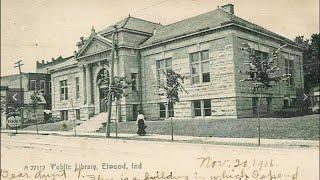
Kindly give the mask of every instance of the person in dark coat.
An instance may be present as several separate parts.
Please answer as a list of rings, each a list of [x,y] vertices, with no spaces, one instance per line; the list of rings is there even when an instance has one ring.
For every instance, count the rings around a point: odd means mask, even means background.
[[[146,134],[145,128],[146,130],[145,120],[144,115],[142,113],[138,112],[138,114],[136,124],[138,125],[138,129],[137,134],[140,134],[138,135],[142,136]]]

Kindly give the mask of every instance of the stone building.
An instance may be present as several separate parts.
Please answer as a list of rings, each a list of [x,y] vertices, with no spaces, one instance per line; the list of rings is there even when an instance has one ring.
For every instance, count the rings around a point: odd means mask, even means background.
[[[289,81],[280,83],[270,90],[263,92],[262,99],[262,111],[271,113],[280,110],[284,107],[297,105],[297,98],[303,89],[302,54],[302,49],[292,41],[252,23],[242,19],[234,15],[234,7],[231,3],[209,12],[168,25],[163,25],[132,17],[128,17],[116,23],[117,27],[117,57],[115,61],[115,76],[124,76],[131,80],[135,80],[131,88],[126,89],[127,96],[121,99],[120,108],[120,120],[125,121],[135,120],[137,110],[142,110],[148,120],[158,120],[170,116],[176,119],[185,118],[215,118],[226,117],[233,118],[253,116],[257,107],[257,95],[253,95],[248,84],[238,82],[246,76],[241,72],[245,71],[245,63],[249,56],[239,49],[243,43],[247,43],[256,50],[257,55],[264,57],[270,57],[271,53],[283,43],[288,45],[281,51],[278,61],[282,73],[293,74]],[[106,111],[106,105],[100,101],[105,97],[105,88],[98,83],[101,75],[110,72],[109,63],[112,44],[111,37],[114,30],[114,24],[98,32],[93,29],[90,37],[84,38],[77,44],[78,48],[74,55],[66,58],[60,57],[49,62],[36,63],[38,72],[47,72],[51,74],[52,88],[52,110],[54,114],[59,115],[64,119],[71,118],[76,118],[85,120],[102,112]],[[189,78],[183,83],[187,93],[181,93],[180,102],[174,105],[165,103],[164,99],[156,94],[160,83],[164,83],[165,79],[164,72],[170,69]]]

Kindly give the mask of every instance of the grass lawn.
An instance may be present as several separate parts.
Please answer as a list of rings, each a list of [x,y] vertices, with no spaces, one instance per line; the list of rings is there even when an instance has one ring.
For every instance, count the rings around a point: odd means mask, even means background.
[[[198,120],[193,119],[187,120],[173,120],[174,128],[174,134],[177,135],[195,136],[206,137],[219,137],[242,138],[255,138],[258,134],[257,125],[258,127],[258,118],[244,118],[240,119]],[[319,139],[319,114],[311,115],[299,117],[285,118],[261,118],[261,137],[269,139],[294,139],[317,140]],[[146,121],[147,126],[146,130],[148,134],[154,134],[171,135],[171,129],[170,120],[165,120],[163,121]],[[120,122],[118,125],[118,133],[136,133],[137,129],[135,122]],[[115,132],[115,123],[112,123],[111,132]],[[105,127],[100,128],[99,132],[105,132]]]
[[[38,127],[39,131],[68,131],[72,129],[73,127],[74,122],[72,121],[61,121],[54,123],[38,124]],[[23,129],[24,130],[32,130],[36,131],[36,125],[31,125],[33,126],[29,126]],[[63,125],[64,122],[66,126]]]

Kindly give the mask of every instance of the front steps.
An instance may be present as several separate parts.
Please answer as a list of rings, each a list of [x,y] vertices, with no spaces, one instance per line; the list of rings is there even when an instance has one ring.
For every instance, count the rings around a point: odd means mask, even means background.
[[[85,121],[83,121],[83,123],[76,127],[76,131],[79,132],[95,132],[100,129],[107,120],[108,113],[104,112],[105,113],[101,113],[95,116],[90,118],[89,120]],[[74,129],[70,130],[73,131],[74,131]]]

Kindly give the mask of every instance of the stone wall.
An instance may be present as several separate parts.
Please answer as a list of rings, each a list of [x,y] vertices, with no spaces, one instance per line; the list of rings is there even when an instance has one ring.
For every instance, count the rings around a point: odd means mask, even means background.
[[[243,117],[254,116],[253,112],[252,99],[260,96],[257,94],[253,94],[251,90],[251,84],[248,82],[240,82],[240,80],[249,76],[244,74],[248,67],[244,63],[248,61],[248,54],[241,50],[240,49],[243,43],[248,43],[250,47],[263,52],[269,53],[269,57],[271,57],[273,51],[277,49],[280,45],[281,41],[277,41],[273,39],[255,35],[247,32],[235,31],[233,36],[234,38],[234,47],[235,79],[237,99],[237,117]],[[262,90],[261,109],[262,114],[271,113],[276,111],[280,111],[283,107],[283,101],[284,97],[300,99],[298,94],[303,87],[303,81],[301,65],[302,59],[302,50],[289,46],[283,48],[279,55],[279,59],[275,64],[276,66],[277,62],[280,69],[279,74],[285,74],[285,58],[289,58],[289,54],[294,57],[294,85],[290,86],[284,81],[282,81],[276,84],[271,88],[267,90]],[[271,98],[271,107],[269,112],[267,112],[267,98]]]
[[[63,110],[69,110],[68,115],[69,119],[74,119],[72,110],[75,109],[80,109],[82,106],[84,101],[83,96],[83,90],[84,88],[82,82],[81,84],[81,80],[78,67],[71,67],[73,68],[64,69],[60,71],[55,72],[51,74],[52,82],[52,99],[53,103],[52,110],[53,115],[56,116],[60,117],[60,111]],[[67,80],[68,92],[68,99],[64,100],[61,100],[60,95],[60,81],[64,81],[62,80]],[[76,77],[79,77],[80,85],[80,97],[76,99]],[[84,112],[82,110],[80,114],[82,118],[86,117]],[[72,106],[73,103],[73,108]]]
[[[176,104],[174,108],[175,114],[175,118],[192,118],[192,100],[211,99],[211,104],[212,116],[209,118],[218,117],[236,117],[235,85],[233,59],[233,39],[229,30],[223,31],[183,40],[153,48],[142,50],[141,54],[142,62],[142,91],[143,97],[142,102],[143,106],[143,110],[147,118],[151,120],[159,120],[159,103],[163,101],[163,98],[154,94],[157,92],[156,81],[156,61],[161,59],[172,58],[172,70],[189,78],[182,84],[188,93],[180,93],[180,102]],[[189,54],[195,52],[201,51],[204,50],[209,50],[210,68],[210,82],[207,83],[191,84],[190,63]]]

